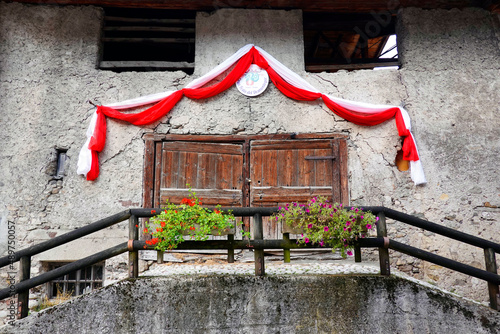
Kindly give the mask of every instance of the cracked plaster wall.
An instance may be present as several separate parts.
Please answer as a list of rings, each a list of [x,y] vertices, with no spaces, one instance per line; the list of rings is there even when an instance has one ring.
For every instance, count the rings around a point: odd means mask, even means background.
[[[349,184],[351,203],[361,205],[385,205],[469,233],[500,242],[497,225],[500,203],[500,187],[495,157],[500,156],[498,111],[499,91],[499,36],[496,18],[486,11],[473,9],[458,11],[406,9],[399,12],[398,39],[402,68],[397,71],[361,71],[313,74],[303,72],[303,47],[300,11],[239,10],[227,9],[197,16],[196,73],[191,77],[181,72],[139,72],[115,73],[96,69],[99,52],[102,11],[95,7],[55,7],[0,3],[0,53],[1,145],[0,210],[1,220],[16,223],[17,250],[42,241],[128,208],[142,206],[143,133],[148,132],[187,134],[260,134],[302,132],[332,132],[348,134]],[[371,128],[357,126],[334,115],[320,102],[299,102],[286,98],[272,84],[260,97],[250,98],[241,95],[234,87],[210,99],[197,101],[184,98],[163,121],[142,128],[108,120],[108,140],[100,158],[101,175],[97,181],[89,182],[75,173],[78,155],[92,111],[88,99],[98,103],[108,103],[157,92],[181,88],[249,42],[259,45],[323,92],[343,98],[378,104],[405,104],[413,123],[413,128],[429,183],[423,187],[414,187],[408,173],[397,171],[394,161],[400,142],[393,120]],[[402,256],[394,254],[393,266],[442,286],[480,300],[487,300],[486,283]],[[482,251],[443,240],[430,233],[424,233],[389,221],[390,236],[411,244],[480,267],[484,266]],[[127,236],[126,223],[61,251],[43,254],[36,259],[52,260],[58,257],[74,261],[82,250],[100,250],[123,241]],[[52,177],[57,148],[67,149],[66,176],[59,182]],[[107,279],[111,281],[119,277],[110,264]],[[259,29],[244,29],[254,19],[261,23]],[[124,266],[125,256],[109,263]],[[229,29],[232,33],[225,39],[221,31]]]

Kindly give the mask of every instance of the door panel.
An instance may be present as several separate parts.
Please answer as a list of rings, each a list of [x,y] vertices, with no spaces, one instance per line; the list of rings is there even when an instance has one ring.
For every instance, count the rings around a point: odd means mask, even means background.
[[[170,202],[178,203],[185,197],[189,197],[189,187],[193,189],[199,198],[203,198],[203,205],[243,206],[243,144],[183,142],[161,142],[161,161],[161,181],[155,197],[155,204],[160,205],[168,198]]]
[[[339,144],[334,140],[300,140],[278,141],[268,140],[270,141],[252,141],[250,147],[250,205],[270,207],[279,206],[289,202],[305,203],[314,196],[324,196],[332,200],[341,201],[340,186],[340,167]],[[281,238],[281,225],[265,217],[264,221],[264,238]]]
[[[205,136],[205,140],[194,136],[186,136],[187,140],[179,139],[183,136],[174,135],[175,139],[146,139],[145,162],[144,201],[145,207],[161,207],[167,199],[171,202],[178,203],[184,198],[189,196],[189,186],[194,190],[199,198],[203,198],[203,205],[212,206],[219,204],[223,206],[257,206],[274,207],[290,202],[306,203],[313,196],[323,196],[348,205],[347,180],[347,147],[345,138],[330,136],[323,134],[300,135],[298,139],[273,139],[277,135],[251,137],[239,136]],[[264,217],[264,238],[281,238],[281,226]],[[244,224],[248,226],[248,218]]]

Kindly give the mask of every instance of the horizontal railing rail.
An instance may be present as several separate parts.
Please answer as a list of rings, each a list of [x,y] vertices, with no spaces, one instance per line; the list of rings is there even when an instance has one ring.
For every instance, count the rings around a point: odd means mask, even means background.
[[[422,219],[417,217],[384,207],[374,206],[367,206],[362,209],[370,211],[376,215],[382,212],[387,217],[404,223],[416,227],[459,241],[481,248],[492,248],[496,253],[500,253],[500,244],[484,239],[462,232]]]
[[[97,253],[93,255],[62,266],[30,279],[24,280],[15,285],[13,289],[7,288],[0,290],[0,300],[4,299],[10,296],[27,290],[56,279],[62,276],[100,262],[129,251],[128,242],[125,242],[121,244]]]
[[[147,208],[143,209],[128,209],[52,239],[0,258],[0,268],[20,261],[20,282],[0,291],[0,300],[18,294],[19,317],[25,317],[28,313],[28,305],[29,289],[51,281],[59,277],[84,268],[123,253],[129,252],[129,277],[138,277],[138,251],[146,249],[153,250],[155,246],[147,245],[144,240],[139,240],[138,218],[149,218],[161,212],[162,208]],[[499,311],[499,293],[500,277],[497,273],[495,253],[500,253],[500,244],[474,236],[416,217],[388,208],[377,206],[365,206],[364,211],[370,211],[378,216],[377,237],[359,239],[354,245],[356,262],[361,262],[361,248],[378,248],[381,274],[390,275],[389,249],[405,254],[487,281],[490,298],[490,306]],[[262,217],[271,215],[277,211],[278,207],[259,207],[245,208],[236,207],[232,208],[222,208],[223,211],[231,211],[236,217],[253,217],[253,240],[234,240],[234,236],[229,235],[227,240],[186,241],[178,245],[177,250],[228,249],[228,262],[234,261],[234,249],[254,249],[255,275],[265,275],[264,249],[283,249],[285,262],[290,260],[290,249],[303,248],[318,248],[313,245],[298,245],[297,240],[291,239],[285,233],[283,239],[271,240],[263,238]],[[34,277],[30,278],[31,257],[40,253],[62,245],[119,223],[129,219],[129,241],[124,243]],[[483,249],[485,256],[486,270],[467,265],[427,251],[398,242],[387,237],[386,217]],[[158,253],[159,258],[163,258],[163,253]]]
[[[69,242],[96,232],[131,218],[130,210],[126,210],[121,212],[74,230],[41,243],[21,250],[0,258],[0,268],[4,267],[18,261],[21,257],[28,256],[33,256],[56,247],[63,245]]]

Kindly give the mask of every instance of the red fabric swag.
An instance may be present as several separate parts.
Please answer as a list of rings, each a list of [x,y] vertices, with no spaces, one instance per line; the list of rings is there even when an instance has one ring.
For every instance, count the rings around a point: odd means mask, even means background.
[[[337,115],[349,121],[359,125],[368,126],[376,125],[395,117],[399,135],[404,137],[403,150],[403,159],[415,161],[419,159],[414,140],[409,130],[407,130],[400,109],[396,107],[390,107],[378,113],[366,114],[341,106],[323,94],[313,92],[296,87],[284,80],[268,63],[253,46],[246,54],[239,59],[235,66],[222,81],[211,86],[198,88],[186,88],[176,91],[151,107],[139,113],[130,114],[120,112],[110,107],[98,106],[96,111],[97,117],[96,124],[93,135],[90,140],[89,147],[92,153],[91,169],[87,174],[87,180],[94,180],[99,176],[98,153],[103,150],[106,139],[106,116],[128,122],[137,125],[146,125],[157,121],[166,115],[180,100],[184,96],[194,99],[204,99],[212,97],[226,90],[236,83],[244,74],[252,63],[254,63],[267,71],[271,80],[280,91],[288,97],[297,100],[312,101],[321,97],[328,108]]]

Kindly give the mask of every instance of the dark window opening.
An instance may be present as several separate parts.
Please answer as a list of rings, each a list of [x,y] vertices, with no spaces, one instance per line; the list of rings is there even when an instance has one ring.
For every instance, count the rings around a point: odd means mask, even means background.
[[[395,46],[395,35],[396,17],[388,13],[358,14],[334,13],[304,13],[303,17],[304,27],[304,44],[306,72],[335,72],[339,70],[346,70],[369,69],[391,66],[398,66],[397,50]],[[394,48],[389,47],[388,42],[394,44]]]
[[[193,74],[194,68],[195,46],[195,11],[148,9],[105,8],[105,14],[102,41],[102,59],[99,66],[100,69],[111,70],[116,72],[129,71],[153,71],[166,70],[170,71],[181,70],[189,74]]]
[[[48,298],[55,298],[59,296],[77,296],[102,287],[104,279],[104,263],[99,263],[70,273],[62,276],[48,283]],[[60,267],[68,263],[58,262],[56,263],[49,263],[49,271]]]

